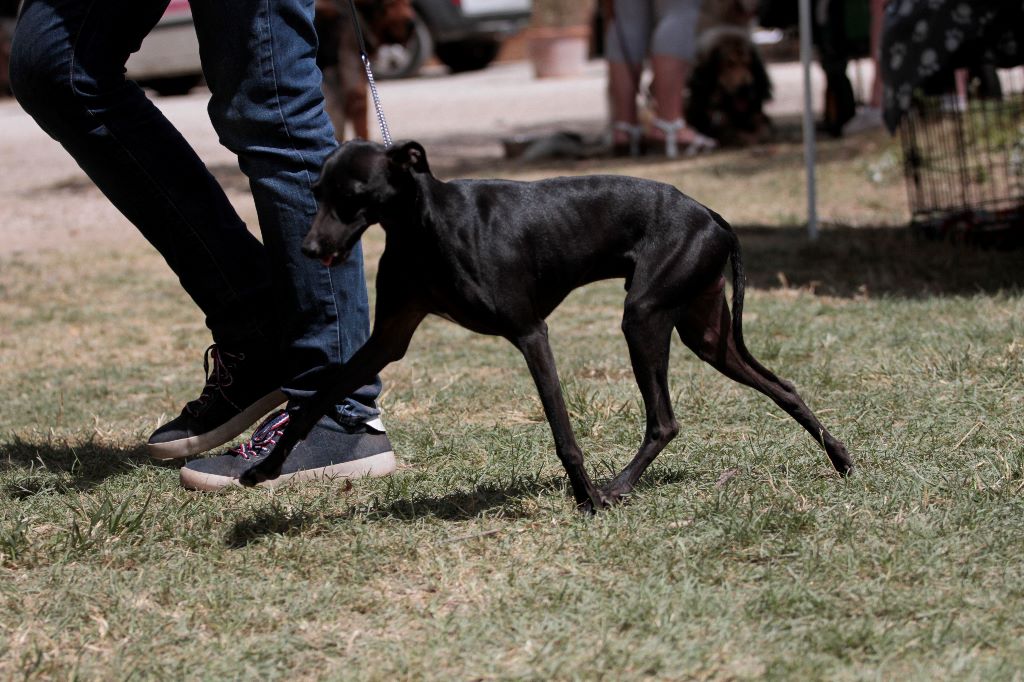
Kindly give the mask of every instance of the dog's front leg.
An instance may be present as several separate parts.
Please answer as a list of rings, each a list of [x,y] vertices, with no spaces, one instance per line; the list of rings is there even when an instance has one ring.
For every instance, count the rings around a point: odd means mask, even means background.
[[[330,412],[332,408],[359,387],[370,382],[387,363],[371,363],[371,359],[376,353],[369,340],[348,362],[325,373],[325,387],[319,390],[301,407],[289,409],[289,423],[281,437],[267,457],[254,464],[240,476],[239,481],[243,486],[253,486],[264,481],[276,479],[280,474],[283,463],[296,445],[305,438],[322,416]]]
[[[345,364],[331,368],[326,374],[323,387],[314,394],[304,406],[290,410],[290,422],[281,438],[266,458],[256,463],[241,475],[239,480],[242,485],[253,486],[263,481],[273,479],[280,475],[281,467],[293,448],[305,437],[322,416],[331,411],[333,407],[361,386],[371,382],[377,374],[389,364],[403,357],[416,328],[425,316],[422,312],[409,309],[377,321],[370,337]],[[378,306],[378,316],[382,313]]]
[[[583,465],[583,453],[575,439],[561,390],[553,355],[548,341],[546,324],[541,322],[539,326],[525,335],[511,339],[524,356],[539,393],[545,413],[553,434],[557,454],[567,472],[576,502],[580,509],[591,513],[608,505],[609,501],[590,479]]]

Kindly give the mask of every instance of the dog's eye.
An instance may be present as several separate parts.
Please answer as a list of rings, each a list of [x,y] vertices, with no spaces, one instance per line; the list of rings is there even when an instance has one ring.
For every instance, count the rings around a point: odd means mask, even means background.
[[[348,207],[360,201],[363,195],[362,193],[351,189],[349,189],[340,193],[339,199],[339,203],[346,207]]]

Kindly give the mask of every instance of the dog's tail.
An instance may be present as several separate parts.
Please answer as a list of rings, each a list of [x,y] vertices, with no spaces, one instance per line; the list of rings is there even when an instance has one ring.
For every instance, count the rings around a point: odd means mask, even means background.
[[[742,328],[742,316],[744,303],[745,285],[745,276],[741,249],[738,237],[730,224],[721,216],[712,210],[708,209],[713,218],[728,234],[731,240],[730,251],[730,258],[732,265],[733,293],[732,299],[732,332],[736,348],[745,362],[762,373],[779,381],[775,374],[762,365],[754,358],[745,345]]]

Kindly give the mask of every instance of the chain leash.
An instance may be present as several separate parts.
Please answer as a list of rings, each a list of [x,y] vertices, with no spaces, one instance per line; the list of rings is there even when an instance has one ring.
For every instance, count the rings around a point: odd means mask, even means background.
[[[349,0],[352,18],[359,45],[361,60],[364,66],[378,123],[380,128],[383,142],[386,148],[392,146],[391,134],[385,118],[367,50],[356,6],[354,0]]]

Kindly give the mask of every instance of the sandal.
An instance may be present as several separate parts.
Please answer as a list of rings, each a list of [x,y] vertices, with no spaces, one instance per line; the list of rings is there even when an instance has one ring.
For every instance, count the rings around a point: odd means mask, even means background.
[[[659,118],[654,118],[651,123],[655,127],[664,133],[665,154],[667,158],[679,158],[679,147],[678,132],[688,128],[686,121],[682,117],[670,122]],[[717,149],[719,145],[717,141],[694,130],[693,129],[694,138],[686,144],[682,152],[683,157],[688,158]]]
[[[643,129],[640,125],[634,124],[624,121],[616,121],[612,123],[612,150],[613,156],[620,157],[628,156],[631,157],[636,157],[640,156],[642,151],[641,146]],[[628,138],[625,142],[616,142],[614,132],[623,132],[627,134]]]

